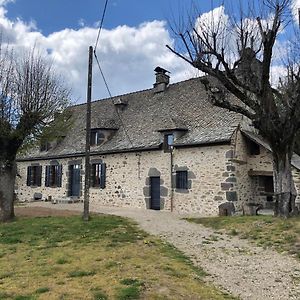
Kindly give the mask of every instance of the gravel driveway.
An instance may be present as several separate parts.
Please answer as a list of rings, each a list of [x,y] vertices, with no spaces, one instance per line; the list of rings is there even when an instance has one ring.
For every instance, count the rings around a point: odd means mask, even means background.
[[[287,255],[283,255],[271,250],[256,247],[244,240],[222,234],[218,234],[214,230],[206,228],[198,224],[193,224],[181,219],[182,216],[172,213],[139,209],[106,207],[96,208],[91,205],[90,211],[116,215],[134,219],[140,226],[143,229],[151,234],[156,235],[166,240],[171,243],[190,257],[195,264],[201,266],[209,275],[207,279],[223,289],[242,299],[276,299],[280,300],[291,299],[300,299],[300,262],[293,258]],[[27,204],[29,206],[50,207],[55,209],[74,210],[83,210],[83,204],[58,204],[54,205],[49,203],[39,202]]]

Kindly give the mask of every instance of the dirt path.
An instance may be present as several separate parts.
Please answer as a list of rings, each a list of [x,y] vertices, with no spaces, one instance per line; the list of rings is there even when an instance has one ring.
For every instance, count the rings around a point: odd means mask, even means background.
[[[152,234],[157,235],[171,243],[188,255],[192,259],[195,264],[200,266],[209,273],[208,280],[213,282],[224,290],[228,291],[242,299],[262,299],[266,300],[273,299],[283,300],[288,299],[300,299],[300,262],[289,256],[280,254],[274,251],[256,247],[245,241],[234,237],[230,237],[224,234],[218,234],[211,229],[206,228],[201,225],[188,223],[179,216],[171,213],[137,209],[104,207],[98,208],[91,206],[91,211],[117,215],[132,218],[146,231]],[[49,203],[43,203],[32,203],[27,206],[32,207],[40,207],[64,210],[63,216],[69,214],[66,210],[82,211],[82,204],[53,205]],[[30,208],[22,208],[26,210]],[[40,211],[44,209],[39,208]]]

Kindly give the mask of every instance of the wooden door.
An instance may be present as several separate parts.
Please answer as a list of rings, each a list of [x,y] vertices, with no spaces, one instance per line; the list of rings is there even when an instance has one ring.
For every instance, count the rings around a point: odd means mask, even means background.
[[[160,210],[160,177],[150,177],[150,197],[151,195],[150,209],[159,210]]]
[[[75,196],[79,197],[80,195],[80,189],[81,191],[80,184],[80,165],[74,165],[70,166],[70,196]]]

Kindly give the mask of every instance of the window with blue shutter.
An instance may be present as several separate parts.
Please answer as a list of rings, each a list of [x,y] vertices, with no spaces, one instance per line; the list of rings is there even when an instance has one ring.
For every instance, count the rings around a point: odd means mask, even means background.
[[[31,182],[32,172],[32,168],[33,167],[29,166],[27,168],[27,186],[31,186]]]
[[[35,180],[36,186],[41,186],[42,170],[42,166],[37,166],[36,169],[36,178]]]
[[[62,165],[60,165],[58,166],[57,181],[57,187],[62,187]]]
[[[100,184],[100,188],[103,189],[106,187],[106,165],[107,164],[103,163],[101,165],[101,171]]]
[[[90,179],[91,187],[99,188],[104,189],[106,184],[106,164],[104,163],[95,163],[91,165]]]
[[[50,166],[46,166],[45,171],[45,187],[49,187],[50,170]]]
[[[176,188],[179,189],[188,189],[188,172],[186,171],[176,171]]]
[[[62,165],[47,165],[45,171],[45,186],[48,187],[61,187],[62,185]]]
[[[41,186],[42,168],[42,166],[28,166],[27,169],[27,186]]]

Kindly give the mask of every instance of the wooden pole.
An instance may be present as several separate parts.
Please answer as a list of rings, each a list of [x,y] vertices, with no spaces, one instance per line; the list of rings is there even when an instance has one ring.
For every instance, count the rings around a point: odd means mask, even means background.
[[[88,78],[87,95],[86,126],[86,137],[85,160],[85,171],[84,194],[84,203],[83,220],[88,222],[89,218],[89,199],[90,177],[90,143],[91,121],[91,106],[92,84],[92,74],[93,52],[93,48],[91,45],[89,48],[88,72]]]

